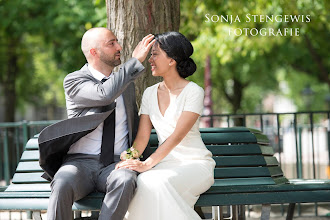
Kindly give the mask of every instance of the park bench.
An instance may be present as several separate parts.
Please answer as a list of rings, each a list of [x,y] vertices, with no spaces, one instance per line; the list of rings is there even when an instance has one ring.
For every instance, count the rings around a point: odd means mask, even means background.
[[[269,144],[268,138],[257,130],[240,127],[235,128],[210,128],[200,129],[203,140],[209,150],[212,152],[217,165],[215,171],[215,183],[209,190],[200,196],[195,207],[198,212],[202,215],[200,207],[212,207],[213,219],[217,211],[218,219],[223,219],[223,215],[218,213],[225,207],[234,207],[232,213],[232,218],[245,219],[245,205],[262,204],[262,210],[261,219],[269,219],[271,204],[290,204],[287,215],[287,219],[292,219],[294,208],[296,203],[330,202],[330,180],[289,180],[284,176],[277,160],[273,155],[273,149]],[[47,208],[50,191],[49,183],[41,177],[43,172],[39,166],[38,157],[39,157],[37,135],[29,140],[23,153],[11,183],[4,192],[0,192],[0,210],[24,210],[32,212],[35,219],[40,219],[40,211],[48,209]],[[100,209],[104,194],[95,192],[80,200],[75,202],[72,208],[73,211],[96,211]],[[153,130],[150,140],[150,144],[153,150],[157,147],[158,141],[155,133]]]

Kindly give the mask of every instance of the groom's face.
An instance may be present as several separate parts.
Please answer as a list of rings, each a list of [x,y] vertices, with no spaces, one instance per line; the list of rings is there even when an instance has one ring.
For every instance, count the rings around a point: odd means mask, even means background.
[[[122,49],[121,45],[118,43],[118,39],[116,37],[111,31],[107,30],[103,36],[100,43],[100,49],[99,47],[100,56],[100,60],[108,65],[112,67],[119,66],[117,65],[121,64],[120,56],[121,54],[120,53]]]

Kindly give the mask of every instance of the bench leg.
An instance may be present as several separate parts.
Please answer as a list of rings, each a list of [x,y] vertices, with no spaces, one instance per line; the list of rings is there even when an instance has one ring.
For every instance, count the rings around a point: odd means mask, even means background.
[[[246,219],[245,212],[245,205],[239,205],[238,208],[238,219],[241,220],[245,220]]]
[[[26,211],[27,220],[28,219],[33,219],[32,214],[32,212],[30,211]]]
[[[261,220],[269,220],[270,216],[271,205],[269,204],[262,204],[262,207]]]
[[[220,211],[220,209],[222,210],[222,207],[218,206],[212,206],[212,220],[220,220],[224,219],[220,217],[222,217],[222,211]],[[217,215],[217,219],[216,217]]]
[[[33,220],[42,220],[41,213],[40,211],[33,211],[32,216],[33,216]]]
[[[290,203],[288,209],[286,220],[292,220],[293,218],[295,206],[295,203]]]
[[[239,209],[238,205],[233,205],[232,208],[231,218],[232,220],[236,220],[240,219],[238,218],[239,214],[238,215]]]
[[[82,212],[80,211],[74,211],[74,218],[81,218],[82,216]]]
[[[94,219],[98,219],[99,215],[100,212],[98,211],[92,211],[91,214],[91,218]]]
[[[231,217],[229,217],[230,219],[235,220],[245,220],[245,205],[233,205],[232,208],[231,213]]]
[[[244,219],[240,219],[240,216],[238,210],[239,208],[236,206],[225,206],[227,207],[227,211],[225,215],[224,211],[224,207],[222,206],[212,206],[212,220],[235,220],[239,219],[241,220],[245,220],[245,217]]]
[[[194,209],[197,213],[202,219],[205,219],[205,216],[203,212],[202,213],[202,208],[198,206],[195,206]]]

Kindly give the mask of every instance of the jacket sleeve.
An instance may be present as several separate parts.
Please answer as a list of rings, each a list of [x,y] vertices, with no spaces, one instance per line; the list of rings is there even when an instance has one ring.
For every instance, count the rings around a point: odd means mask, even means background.
[[[92,80],[84,74],[77,72],[67,75],[64,80],[63,87],[64,85],[65,94],[74,104],[76,108],[81,108],[92,107],[105,106],[111,104],[127,87],[133,81],[144,72],[144,67],[136,58],[132,58],[121,66],[118,72],[113,72],[114,76],[109,78],[106,82],[103,83]]]

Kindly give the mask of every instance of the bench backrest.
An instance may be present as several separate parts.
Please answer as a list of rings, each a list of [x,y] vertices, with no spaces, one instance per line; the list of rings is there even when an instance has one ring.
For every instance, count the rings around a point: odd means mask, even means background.
[[[213,153],[213,157],[216,162],[215,177],[216,180],[215,185],[271,185],[289,182],[284,176],[277,160],[273,155],[273,149],[269,144],[268,138],[257,130],[250,129],[243,127],[235,127],[233,128],[208,128],[200,129],[202,138],[208,149]],[[29,140],[22,155],[11,184],[6,191],[50,191],[49,184],[46,180],[41,177],[43,172],[39,165],[38,134]],[[157,134],[153,131],[149,141],[152,150],[155,150],[158,145]]]

